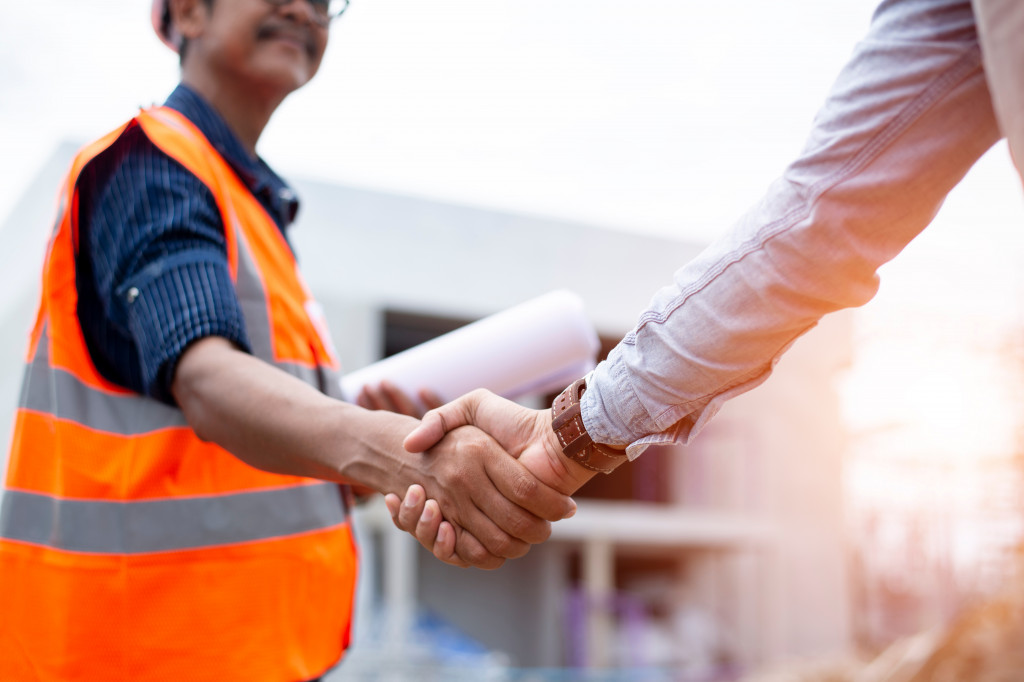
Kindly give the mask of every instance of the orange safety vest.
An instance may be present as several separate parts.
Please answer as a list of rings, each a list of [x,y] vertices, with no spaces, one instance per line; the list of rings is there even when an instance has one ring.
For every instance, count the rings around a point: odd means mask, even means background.
[[[357,560],[343,489],[334,483],[258,471],[216,445],[200,441],[179,410],[104,380],[90,358],[76,313],[77,181],[82,168],[130,127],[139,126],[158,147],[201,179],[213,191],[226,230],[228,262],[254,354],[332,395],[338,395],[338,367],[316,305],[307,291],[283,236],[262,207],[192,123],[172,109],[150,108],[78,154],[61,195],[57,221],[46,256],[41,303],[31,338],[0,517],[0,680],[133,680],[233,680],[283,682],[315,678],[336,663],[349,642]]]

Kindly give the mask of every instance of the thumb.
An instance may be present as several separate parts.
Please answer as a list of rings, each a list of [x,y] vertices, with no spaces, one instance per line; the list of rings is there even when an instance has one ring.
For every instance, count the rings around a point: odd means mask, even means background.
[[[417,427],[407,435],[403,442],[403,447],[409,452],[423,452],[437,444],[449,431],[471,423],[468,411],[462,408],[459,401],[456,401],[427,412]]]

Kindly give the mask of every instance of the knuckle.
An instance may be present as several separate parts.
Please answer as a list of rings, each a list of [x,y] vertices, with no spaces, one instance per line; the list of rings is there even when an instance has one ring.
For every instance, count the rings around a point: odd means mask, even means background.
[[[505,527],[513,537],[532,542],[534,541],[532,538],[536,537],[542,533],[543,525],[539,520],[532,518],[524,512],[518,508],[514,508],[507,514]]]
[[[496,556],[510,558],[513,550],[513,544],[511,538],[507,535],[501,532],[497,532],[488,538],[486,545],[490,553]]]
[[[461,568],[465,568],[469,566],[469,563],[454,553],[447,553],[440,551],[436,546],[433,552],[435,557],[444,563]]]
[[[468,452],[477,456],[485,454],[491,450],[491,444],[488,437],[480,431],[473,429],[465,429],[463,433],[464,445]]]
[[[464,554],[465,560],[469,562],[469,564],[477,566],[484,566],[490,559],[495,558],[485,549],[482,546],[474,545],[465,549]]]
[[[511,491],[516,501],[527,501],[536,497],[538,490],[538,484],[536,479],[530,476],[520,474],[512,482]]]
[[[440,426],[442,434],[447,434],[451,429],[446,418],[444,411],[441,409],[437,409],[427,413],[434,415],[436,419],[440,421]],[[424,420],[427,418],[425,416]]]
[[[396,522],[402,530],[409,532],[415,530],[418,523],[418,518],[414,515],[413,511],[403,507],[402,511],[400,511],[398,518]]]
[[[424,547],[430,551],[434,552],[437,543],[434,535],[430,533],[428,529],[418,527],[414,534],[418,542]]]
[[[550,538],[552,530],[550,522],[543,520],[539,520],[530,524],[527,529],[521,537],[524,540],[532,544],[538,544],[546,541]]]
[[[449,472],[450,487],[454,490],[469,490],[468,486],[471,476],[467,467],[463,466],[454,466]]]
[[[492,554],[498,557],[507,558],[516,558],[525,554],[528,548],[528,544],[503,533],[494,540],[494,544],[489,548]]]

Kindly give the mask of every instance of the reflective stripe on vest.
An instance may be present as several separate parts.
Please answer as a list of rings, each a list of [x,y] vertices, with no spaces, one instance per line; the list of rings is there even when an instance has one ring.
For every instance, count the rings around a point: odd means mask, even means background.
[[[200,133],[175,111],[149,110],[82,151],[74,161],[59,202],[58,216],[44,267],[42,300],[30,340],[0,519],[0,679],[119,680],[241,679],[271,682],[316,678],[337,661],[349,639],[356,572],[356,553],[340,486],[312,479],[274,474],[250,467],[216,445],[198,440],[179,410],[116,385],[102,377],[91,360],[76,316],[77,176],[92,158],[106,150],[128,127],[139,126],[158,147],[198,177],[213,193],[224,225],[229,265],[254,355],[336,398],[339,394],[337,361],[285,240],[269,216]]]
[[[52,496],[15,490],[5,491],[0,512],[0,538],[40,545],[64,551],[103,554],[128,554],[153,553],[239,543],[305,533],[337,526],[346,520],[336,484],[321,483],[237,494],[128,502],[107,502],[84,500],[58,499]]]
[[[49,367],[44,343],[26,368],[22,386],[20,405],[25,410],[54,415],[59,419],[76,423],[95,430],[126,436],[139,435],[165,428],[188,426],[181,411],[155,400],[138,400],[134,394],[97,392],[68,371]],[[278,368],[308,384],[319,387],[323,377],[317,370],[289,363],[276,363]],[[53,405],[55,396],[59,396],[57,403]]]

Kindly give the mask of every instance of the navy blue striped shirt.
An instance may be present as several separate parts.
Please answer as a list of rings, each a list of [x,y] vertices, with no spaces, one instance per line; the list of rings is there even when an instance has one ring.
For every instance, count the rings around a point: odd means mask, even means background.
[[[221,336],[249,351],[243,316],[229,274],[223,224],[212,192],[194,175],[162,152],[135,125],[85,167],[79,181],[79,206],[80,252],[77,263],[78,313],[89,352],[100,373],[108,380],[173,405],[170,387],[177,361],[189,343],[208,336]],[[260,158],[251,156],[214,108],[193,91],[180,84],[164,103],[192,121],[230,165],[284,233],[298,211],[298,201],[290,188]]]

